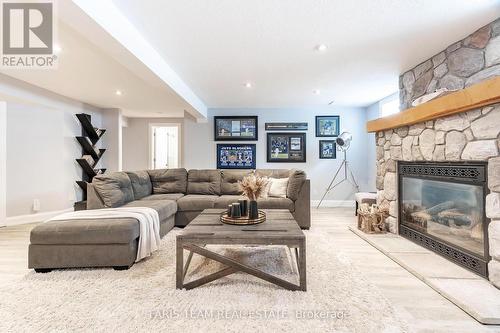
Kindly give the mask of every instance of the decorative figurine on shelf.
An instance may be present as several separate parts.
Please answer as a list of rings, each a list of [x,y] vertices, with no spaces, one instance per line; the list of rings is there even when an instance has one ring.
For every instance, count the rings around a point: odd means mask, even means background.
[[[257,204],[257,200],[263,193],[268,183],[267,178],[259,177],[254,175],[250,175],[245,177],[240,181],[238,183],[240,191],[249,198],[248,211],[248,219],[255,219],[259,216]]]

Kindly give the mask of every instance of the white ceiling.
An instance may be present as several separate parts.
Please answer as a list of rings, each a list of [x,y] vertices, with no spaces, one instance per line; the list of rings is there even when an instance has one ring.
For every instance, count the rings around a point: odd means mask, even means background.
[[[500,16],[500,1],[496,0],[248,0],[173,0],[161,1],[113,0],[115,4],[197,95],[210,107],[283,107],[325,105],[333,99],[340,105],[366,106],[396,91],[400,73],[435,54],[453,42],[463,38],[475,30]],[[316,52],[313,47],[322,43],[329,45],[325,53]],[[249,89],[244,87],[246,81],[252,82],[253,87]],[[319,95],[312,94],[315,89],[321,90]]]
[[[190,105],[135,57],[97,25],[78,8],[67,1],[60,3],[59,12],[60,20],[57,24],[57,43],[62,48],[58,61],[58,68],[53,70],[1,69],[2,73],[52,91],[64,96],[103,108],[121,108],[125,116],[132,117],[184,117],[184,111],[192,109]],[[116,89],[122,92],[121,96],[115,95]]]

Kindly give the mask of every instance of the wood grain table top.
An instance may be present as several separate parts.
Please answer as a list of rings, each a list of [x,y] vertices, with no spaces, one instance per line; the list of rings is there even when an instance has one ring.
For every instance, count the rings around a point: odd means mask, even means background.
[[[263,210],[266,214],[266,221],[260,224],[252,225],[231,225],[220,222],[220,214],[227,210],[225,209],[206,209],[185,227],[177,239],[193,241],[206,244],[265,244],[270,245],[277,244],[290,244],[299,241],[304,240],[305,236],[290,212],[286,210],[277,209]]]

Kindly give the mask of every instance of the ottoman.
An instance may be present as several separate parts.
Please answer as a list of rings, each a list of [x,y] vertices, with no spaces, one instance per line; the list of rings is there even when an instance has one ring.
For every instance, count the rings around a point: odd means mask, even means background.
[[[375,204],[377,196],[376,192],[357,192],[359,193],[355,193],[355,199],[356,203],[355,212],[355,216],[357,216],[358,208],[362,203]]]
[[[94,219],[63,221],[50,221],[39,225],[31,230],[28,260],[28,267],[33,269],[37,272],[47,272],[57,268],[96,267],[112,267],[118,270],[129,268],[134,264],[137,252],[139,232],[139,224],[137,220],[132,218],[114,219]]]

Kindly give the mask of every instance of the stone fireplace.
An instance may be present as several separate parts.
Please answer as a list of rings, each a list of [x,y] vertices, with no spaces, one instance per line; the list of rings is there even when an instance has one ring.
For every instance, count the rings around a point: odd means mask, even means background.
[[[461,261],[464,266],[489,279],[496,287],[500,287],[500,80],[500,53],[500,18],[404,73],[400,77],[400,98],[402,114],[370,122],[368,129],[376,134],[377,181],[377,204],[389,205],[389,215],[385,222],[389,232],[397,233],[433,250],[455,262]],[[411,108],[411,102],[437,88],[446,88],[460,91],[437,99],[419,107]],[[439,174],[451,171],[445,167],[450,165],[456,172],[477,167],[475,179],[471,179],[463,173],[439,179]],[[432,169],[436,174],[424,174]]]
[[[499,152],[500,142],[500,103],[489,106],[417,124],[377,132],[376,137],[378,204],[388,205],[390,216],[385,220],[389,232],[398,233],[409,238],[418,236],[418,228],[411,229],[406,220],[399,219],[400,215],[411,214],[423,225],[426,214],[436,216],[430,220],[434,231],[440,227],[434,220],[445,217],[444,214],[467,214],[470,222],[462,222],[472,229],[479,215],[483,216],[483,254],[480,250],[482,244],[477,242],[473,248],[463,245],[453,246],[449,240],[439,243],[452,247],[442,249],[441,254],[457,248],[462,249],[460,260],[469,262],[465,266],[479,274],[489,278],[496,286],[500,288],[500,156]],[[418,176],[403,178],[402,167],[415,165],[423,167],[430,163],[428,166],[440,166],[443,173],[443,165],[450,164],[457,168],[481,166],[475,187],[467,187],[468,179],[462,174],[455,177],[455,189],[458,194],[461,190],[462,198],[469,195],[469,202],[462,207],[450,206],[450,200],[455,203],[459,201],[440,180],[433,176],[425,178],[427,182],[417,182]],[[405,197],[398,198],[401,186],[423,190],[412,199]],[[459,226],[460,222],[453,222],[454,233],[465,232],[465,225]],[[447,211],[443,210],[434,214],[431,208],[438,206],[434,210],[444,208],[440,204],[449,205]],[[474,239],[478,238],[480,234],[479,230],[474,230]],[[467,205],[476,208],[466,213]],[[435,241],[436,237],[431,236],[428,240]],[[425,192],[435,192],[420,197]],[[425,243],[426,239],[421,239],[418,243]],[[403,209],[405,202],[407,210]]]

